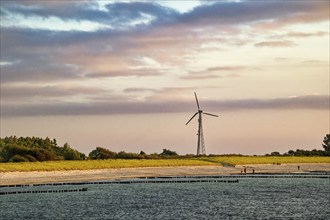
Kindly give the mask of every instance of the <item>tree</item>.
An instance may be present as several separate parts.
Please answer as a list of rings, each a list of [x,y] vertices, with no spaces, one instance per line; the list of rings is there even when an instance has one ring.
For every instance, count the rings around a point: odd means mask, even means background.
[[[116,157],[117,153],[111,151],[107,149],[100,147],[95,147],[97,148],[89,153],[89,158],[92,159],[112,159]]]
[[[63,147],[63,155],[65,160],[77,160],[82,159],[81,157],[81,153],[80,153],[77,151],[71,148],[71,146],[67,143],[65,143]]]
[[[125,159],[142,159],[142,156],[135,153],[128,153],[124,151],[119,151],[121,152],[117,153],[116,158]]]
[[[279,156],[282,155],[278,152],[273,152],[269,155],[274,156]]]
[[[295,154],[296,153],[292,150],[289,150],[287,154],[287,155],[294,156]]]
[[[56,138],[52,140],[47,137],[45,139],[37,137],[23,137],[9,136],[11,137],[0,138],[0,162],[7,162],[11,161],[16,162],[28,160],[29,161],[38,161],[61,160],[66,159],[70,160],[74,160],[85,159],[85,155],[70,147],[67,143],[62,147],[57,146]]]
[[[145,155],[147,154],[143,151],[140,151],[140,155]]]
[[[159,155],[162,156],[178,156],[178,154],[174,151],[169,150],[167,149],[163,149],[163,152]]]
[[[326,135],[323,140],[323,144],[322,145],[325,151],[325,155],[328,156],[330,156],[330,134],[326,134]]]

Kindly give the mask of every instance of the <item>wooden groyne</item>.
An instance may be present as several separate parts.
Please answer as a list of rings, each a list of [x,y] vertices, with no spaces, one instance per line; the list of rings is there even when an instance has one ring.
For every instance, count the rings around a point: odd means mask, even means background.
[[[103,184],[146,184],[169,183],[206,183],[204,182],[212,183],[216,182],[227,183],[238,183],[238,180],[231,180],[209,179],[156,179],[145,179],[143,180],[139,179],[135,179],[133,180],[110,181],[81,182],[65,183],[55,183],[39,184],[21,185],[23,184],[17,185],[4,185],[0,187],[4,187],[12,188],[17,187],[28,187],[49,186],[80,185]],[[45,193],[55,193],[78,192],[82,192],[87,191],[87,188],[83,188],[79,189],[59,189],[53,190],[55,189],[43,190],[36,190],[16,191],[0,192],[0,195],[26,194]]]
[[[89,189],[85,188],[80,188],[82,189],[67,189],[53,190],[55,189],[49,190],[34,190],[20,191],[16,191],[0,192],[0,195],[5,195],[22,194],[28,194],[45,193],[58,193],[75,192],[85,192]]]
[[[330,173],[298,173],[284,174],[286,173],[278,174],[265,174],[259,173],[257,174],[243,174],[221,175],[211,175],[189,176],[172,176],[150,177],[142,177],[133,179],[125,180],[96,181],[74,182],[47,183],[33,184],[27,184],[5,185],[0,185],[0,188],[7,187],[27,187],[50,186],[78,185],[105,184],[126,184],[157,183],[202,183],[208,182],[231,183],[238,183],[238,179],[245,178],[315,178],[330,179]]]
[[[208,182],[208,183],[212,182],[231,183],[238,183],[238,180],[224,180],[206,179],[156,179],[154,180],[150,179],[147,179],[143,180],[137,180],[119,181],[101,182],[94,182],[90,184],[124,184],[149,183],[204,183]]]
[[[0,188],[4,188],[4,187],[8,188],[21,187],[28,187],[49,186],[53,186],[84,185],[91,185],[110,184],[139,184],[146,183],[144,184],[151,183],[199,183],[211,182],[232,183],[238,183],[238,180],[233,180],[207,179],[192,179],[188,178],[184,179],[175,179],[177,178],[169,179],[170,178],[163,179],[145,178],[143,179],[119,180],[117,181],[100,181],[78,182],[72,182],[54,183],[32,184],[28,184],[6,185],[1,185]]]

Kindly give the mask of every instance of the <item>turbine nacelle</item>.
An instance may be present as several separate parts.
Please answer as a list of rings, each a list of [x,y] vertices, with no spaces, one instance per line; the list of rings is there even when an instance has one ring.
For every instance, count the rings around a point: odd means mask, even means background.
[[[201,114],[203,114],[215,117],[220,117],[217,115],[205,112],[204,111],[200,109],[200,107],[197,96],[196,92],[194,92],[197,106],[197,111],[190,119],[186,124],[186,125],[198,114],[199,114],[201,118]]]

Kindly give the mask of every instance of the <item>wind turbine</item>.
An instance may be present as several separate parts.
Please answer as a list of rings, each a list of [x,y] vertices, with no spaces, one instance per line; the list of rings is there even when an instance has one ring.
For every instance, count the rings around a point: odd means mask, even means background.
[[[200,109],[200,107],[196,93],[197,92],[194,92],[197,105],[198,109],[198,110],[190,119],[186,124],[187,125],[198,113],[198,131],[197,136],[198,134],[197,147],[197,155],[204,155],[206,154],[205,149],[205,145],[203,132],[202,119],[202,114],[203,114],[215,117],[220,117],[217,115],[205,112],[204,111]]]

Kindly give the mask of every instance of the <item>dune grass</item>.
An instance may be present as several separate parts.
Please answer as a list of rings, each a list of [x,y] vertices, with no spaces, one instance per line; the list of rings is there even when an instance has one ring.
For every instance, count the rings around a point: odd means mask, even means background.
[[[97,160],[75,161],[57,161],[37,162],[3,163],[0,164],[0,172],[26,171],[48,171],[71,170],[82,170],[99,169],[122,168],[149,167],[186,166],[200,166],[215,165],[215,163],[213,162],[203,160],[189,159],[140,159],[142,160],[134,159],[127,160],[123,159],[110,159],[108,160]]]
[[[311,157],[277,156],[219,156],[215,157],[202,157],[187,159],[182,158],[176,159],[131,159],[127,160],[123,159],[96,160],[76,161],[58,161],[36,162],[27,162],[5,163],[0,163],[0,172],[10,172],[19,171],[23,172],[32,171],[54,171],[77,170],[105,169],[118,168],[154,167],[197,166],[222,165],[228,165],[232,166],[246,164],[269,164],[278,163],[282,164],[293,163],[330,163],[330,157]]]
[[[324,157],[318,156],[314,157],[298,156],[221,156],[217,157],[208,157],[202,158],[206,161],[230,165],[235,166],[233,165],[254,164],[269,164],[278,163],[282,164],[297,163],[330,163],[330,157]]]

